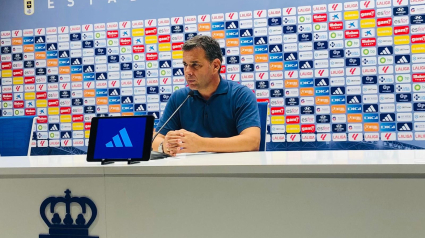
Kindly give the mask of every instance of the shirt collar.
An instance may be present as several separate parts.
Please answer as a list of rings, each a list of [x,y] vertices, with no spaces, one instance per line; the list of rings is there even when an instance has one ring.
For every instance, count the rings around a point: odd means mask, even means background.
[[[220,74],[220,82],[218,86],[216,91],[213,94],[213,95],[226,94],[228,93],[229,86],[227,80],[223,79]],[[199,90],[194,90],[194,95],[197,95],[201,97],[201,96],[198,91]]]

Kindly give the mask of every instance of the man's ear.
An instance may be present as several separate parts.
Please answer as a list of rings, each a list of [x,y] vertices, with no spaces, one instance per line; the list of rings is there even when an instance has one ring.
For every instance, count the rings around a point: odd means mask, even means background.
[[[221,63],[219,59],[215,59],[213,62],[213,67],[215,72],[216,70],[219,74],[220,73],[221,67]]]

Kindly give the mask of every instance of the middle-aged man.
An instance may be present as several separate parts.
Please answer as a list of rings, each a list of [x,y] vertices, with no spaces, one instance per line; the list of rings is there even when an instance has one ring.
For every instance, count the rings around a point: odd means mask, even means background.
[[[151,147],[155,150],[174,156],[178,153],[191,153],[203,151],[212,152],[230,152],[255,151],[259,149],[260,139],[260,119],[255,95],[250,89],[235,82],[222,79],[220,73],[222,58],[222,53],[218,42],[209,36],[195,36],[183,44],[183,61],[185,77],[188,87],[176,91],[172,94],[156,129],[157,132],[186,98],[191,89],[194,93],[160,132]]]

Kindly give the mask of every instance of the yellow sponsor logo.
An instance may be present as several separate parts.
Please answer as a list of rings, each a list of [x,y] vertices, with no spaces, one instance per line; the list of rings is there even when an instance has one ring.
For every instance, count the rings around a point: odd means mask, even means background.
[[[360,21],[360,27],[363,28],[372,28],[376,26],[376,22],[375,19],[364,19]]]
[[[377,31],[377,35],[380,36],[391,36],[393,34],[392,29],[392,27],[384,27],[382,28],[378,28]]]
[[[13,79],[13,84],[23,84],[24,82],[24,78],[22,77],[16,77],[14,78]]]
[[[47,107],[47,100],[37,100],[36,103],[36,107]]]
[[[140,36],[144,36],[144,29],[133,29],[132,32],[132,36],[136,36],[134,37]]]
[[[171,51],[171,44],[169,43],[163,43],[158,45],[160,46],[158,47],[159,51]]]
[[[85,138],[89,138],[90,136],[90,130],[86,131],[85,132]]]
[[[394,44],[397,45],[409,44],[410,43],[410,39],[408,35],[403,35],[405,36],[395,36],[394,39]]]
[[[24,96],[25,100],[34,100],[35,99],[35,95],[37,95],[33,92],[29,92],[31,93],[25,93]]]
[[[145,39],[145,43],[148,44],[156,44],[158,41],[158,39],[156,35],[152,36],[146,36]]]
[[[172,54],[172,58],[175,59],[182,59],[183,57],[183,51],[173,51]]]
[[[3,71],[2,72],[2,77],[12,77],[12,70],[5,70]]]
[[[60,122],[65,123],[69,123],[73,120],[72,119],[71,115],[61,115],[60,118]]]
[[[84,130],[84,123],[73,123],[72,128],[73,126],[73,130]]]
[[[52,108],[48,108],[48,114],[51,115],[59,115],[59,108],[57,107],[50,107]]]
[[[301,130],[300,125],[287,125],[286,128],[286,132],[289,133],[300,133]]]
[[[285,117],[283,116],[272,116],[271,119],[271,124],[285,124]]]
[[[412,53],[425,53],[425,44],[420,44],[416,45],[412,45],[411,48]]]
[[[354,20],[359,18],[359,12],[357,11],[346,11],[348,12],[344,12],[344,20]]]

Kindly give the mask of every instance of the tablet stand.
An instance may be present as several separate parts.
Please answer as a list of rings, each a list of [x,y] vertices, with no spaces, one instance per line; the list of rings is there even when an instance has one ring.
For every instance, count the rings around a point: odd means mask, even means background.
[[[101,165],[106,165],[115,163],[112,161],[103,161],[102,160]]]
[[[140,161],[128,161],[128,165],[140,163]]]

